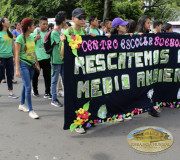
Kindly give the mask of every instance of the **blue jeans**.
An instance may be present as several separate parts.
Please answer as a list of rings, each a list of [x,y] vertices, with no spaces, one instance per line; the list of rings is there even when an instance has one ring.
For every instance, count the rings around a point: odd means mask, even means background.
[[[62,78],[63,83],[64,85],[64,64],[52,64],[52,72],[51,83],[51,87],[52,101],[56,100],[57,98],[57,91],[56,93],[57,84],[59,76],[60,73]]]
[[[13,61],[13,57],[9,57],[11,58],[0,58],[1,64],[1,78],[4,78],[4,72],[6,68],[6,72],[7,80],[8,90],[13,90],[13,86],[12,82],[13,78],[14,67],[13,65],[14,65]]]
[[[20,71],[23,84],[22,90],[21,93],[21,98],[20,103],[22,106],[25,102],[25,98],[26,100],[29,111],[34,110],[32,109],[31,94],[31,81],[33,77],[34,72],[34,68],[21,61],[20,62]]]

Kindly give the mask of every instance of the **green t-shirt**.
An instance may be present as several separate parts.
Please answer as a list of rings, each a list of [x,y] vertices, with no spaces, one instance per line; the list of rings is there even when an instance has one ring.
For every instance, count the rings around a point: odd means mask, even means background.
[[[41,38],[35,42],[35,50],[38,62],[39,61],[46,59],[49,59],[50,57],[50,55],[46,54],[45,50],[44,49],[44,43],[43,45],[45,34],[46,36],[47,31],[45,32],[41,32],[40,30],[40,34]],[[35,38],[37,34],[37,30],[35,30],[34,33],[30,34]]]
[[[94,29],[92,29],[89,27],[88,29],[87,27],[86,30],[89,34],[90,33],[92,33],[98,36],[102,35],[101,34],[99,29],[98,28]],[[88,30],[89,28],[89,32],[88,31]]]
[[[13,56],[13,45],[12,43],[13,39],[8,36],[7,32],[0,31],[0,58],[9,58]]]
[[[51,33],[51,38],[50,36],[51,40],[51,45],[53,45],[55,41],[56,45],[54,45],[51,59],[51,63],[54,64],[63,64],[63,62],[64,64],[63,59],[60,53],[59,49],[60,37],[61,31],[59,31],[59,33],[55,30],[54,29]]]
[[[86,35],[87,34],[86,31],[81,28],[81,31],[78,31],[76,30],[72,27],[71,27],[73,31],[73,34],[71,35],[76,35],[77,34],[82,35]],[[70,34],[69,33],[70,28],[69,28],[65,30],[64,33],[66,36]]]
[[[16,43],[22,44],[21,45],[20,54],[19,58],[20,56],[20,60],[24,62],[30,66],[32,65],[30,64],[35,62],[35,43],[34,38],[31,34],[30,37],[26,37],[26,45],[27,49],[26,51],[24,50],[25,46],[25,43],[23,34],[20,34],[16,39]],[[29,63],[25,61],[29,61],[31,63]],[[23,60],[24,59],[26,60]]]

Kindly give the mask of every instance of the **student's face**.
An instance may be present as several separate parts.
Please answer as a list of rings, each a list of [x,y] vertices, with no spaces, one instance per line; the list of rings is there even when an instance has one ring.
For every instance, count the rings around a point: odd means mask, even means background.
[[[28,31],[31,33],[33,33],[35,28],[34,26],[34,22],[29,28],[28,26]]]
[[[122,32],[122,34],[125,34],[127,31],[127,27],[125,26],[118,25],[120,26],[116,29],[120,32]]]
[[[97,27],[99,26],[99,23],[97,18],[95,18],[94,21],[91,22],[91,24]]]
[[[41,20],[39,24],[40,26],[41,31],[43,31],[43,32],[47,31],[48,27],[48,21],[44,20]]]
[[[172,27],[168,30],[165,31],[169,33],[173,32],[173,28]]]
[[[21,28],[21,24],[19,22],[16,26],[16,29],[20,30]]]
[[[86,19],[86,15],[80,15],[78,18],[72,17],[72,19],[76,25],[81,26],[81,27],[85,26]]]
[[[62,22],[62,28],[65,28],[66,27],[66,23],[67,19],[64,19],[66,20]]]
[[[106,24],[106,27],[109,31],[112,27],[112,21],[110,21]]]
[[[160,25],[156,27],[157,32],[161,32],[162,26],[162,24],[160,24]]]
[[[8,19],[6,18],[4,18],[4,22],[2,22],[2,25],[7,28],[11,27],[10,26],[10,23]]]
[[[145,31],[150,30],[151,20],[148,18],[145,23],[144,26]]]
[[[10,28],[11,30],[11,32],[16,28],[12,27]]]

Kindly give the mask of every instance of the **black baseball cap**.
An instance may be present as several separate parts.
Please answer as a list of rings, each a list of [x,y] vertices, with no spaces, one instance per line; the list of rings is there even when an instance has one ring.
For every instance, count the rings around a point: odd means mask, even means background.
[[[77,8],[73,10],[72,13],[72,17],[78,18],[80,15],[86,15],[85,10],[81,8]]]

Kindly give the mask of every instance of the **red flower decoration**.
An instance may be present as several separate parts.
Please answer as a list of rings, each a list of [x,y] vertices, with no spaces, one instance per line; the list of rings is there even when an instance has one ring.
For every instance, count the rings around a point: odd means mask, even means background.
[[[73,35],[71,35],[71,40],[72,38],[75,42],[76,37]]]
[[[79,44],[78,43],[78,48],[76,49],[79,49],[81,45]]]
[[[98,120],[94,120],[94,124],[98,123]]]

